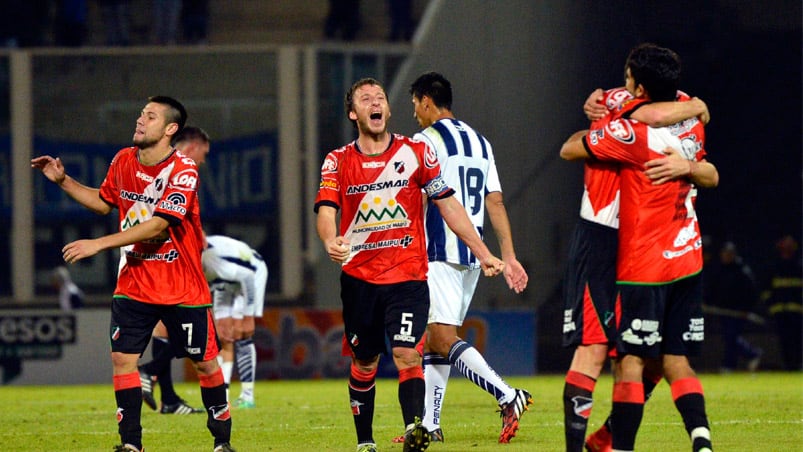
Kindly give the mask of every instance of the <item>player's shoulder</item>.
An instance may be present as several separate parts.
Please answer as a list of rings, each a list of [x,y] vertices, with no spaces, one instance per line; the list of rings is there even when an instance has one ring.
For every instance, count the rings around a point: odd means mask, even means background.
[[[197,171],[197,163],[191,158],[182,153],[180,150],[175,150],[171,156],[171,159],[175,162],[176,168],[182,169],[191,169]]]
[[[137,152],[139,147],[133,146],[129,146],[131,147],[126,147],[118,150],[112,159],[111,164],[120,163],[126,160],[132,159],[136,159]]]

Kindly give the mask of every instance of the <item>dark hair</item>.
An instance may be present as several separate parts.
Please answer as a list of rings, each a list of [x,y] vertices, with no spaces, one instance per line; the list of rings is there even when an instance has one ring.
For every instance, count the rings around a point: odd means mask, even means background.
[[[183,128],[172,137],[171,144],[172,146],[176,146],[177,144],[186,141],[190,141],[197,140],[207,144],[210,141],[209,136],[204,130],[199,127],[195,126],[186,126]]]
[[[654,101],[671,101],[676,99],[680,81],[681,67],[680,57],[673,51],[650,43],[643,43],[632,49],[628,56],[625,67],[630,69],[631,75],[636,85],[641,84],[646,91],[650,99]]]
[[[186,108],[177,100],[171,97],[158,95],[149,97],[147,101],[166,105],[170,107],[167,111],[166,119],[168,124],[173,123],[177,123],[179,131],[184,128],[187,118]]]
[[[436,107],[441,108],[445,108],[451,110],[452,100],[452,95],[451,84],[442,74],[435,72],[429,72],[421,75],[413,82],[410,88],[410,94],[419,100],[428,95],[433,101]]]
[[[344,105],[347,118],[349,114],[353,109],[353,97],[356,90],[363,86],[368,85],[377,86],[384,89],[380,82],[373,78],[362,78],[355,82],[347,92],[345,96]],[[352,120],[349,118],[355,126],[356,128],[356,121]]]

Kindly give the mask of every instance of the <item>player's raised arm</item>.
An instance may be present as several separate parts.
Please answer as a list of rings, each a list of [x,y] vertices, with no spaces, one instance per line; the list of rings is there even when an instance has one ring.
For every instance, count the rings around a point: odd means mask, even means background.
[[[78,182],[66,174],[65,170],[60,158],[54,158],[47,155],[34,158],[31,161],[31,167],[39,169],[50,181],[56,184],[72,198],[86,208],[96,213],[105,215],[112,211],[112,206],[108,204],[100,198],[98,189],[86,186]]]
[[[642,106],[633,112],[630,117],[653,127],[662,127],[674,124],[689,118],[698,117],[703,124],[707,124],[710,120],[710,114],[706,104],[700,99],[695,97],[687,101],[658,102],[646,104]]]

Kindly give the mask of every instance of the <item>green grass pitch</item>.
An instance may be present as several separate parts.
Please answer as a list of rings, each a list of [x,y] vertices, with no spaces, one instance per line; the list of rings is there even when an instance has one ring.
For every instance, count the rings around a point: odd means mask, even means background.
[[[257,408],[248,410],[233,410],[233,445],[239,452],[274,451],[354,451],[356,443],[345,379],[338,380],[259,381],[256,388]],[[110,451],[119,441],[116,430],[114,397],[110,383],[106,385],[76,386],[0,386],[0,402],[3,407],[3,432],[0,436],[0,451]],[[715,451],[803,451],[803,373],[768,372],[764,373],[704,374],[700,376],[704,388]],[[563,375],[507,378],[510,384],[528,389],[536,402],[523,417],[518,435],[507,446],[496,443],[501,424],[494,399],[464,379],[455,377],[450,380],[442,418],[445,442],[432,444],[428,450],[439,452],[529,451],[556,452],[564,450],[562,416]],[[160,415],[143,406],[143,436],[146,452],[212,451],[212,440],[206,428],[204,415]],[[690,445],[681,420],[672,403],[667,384],[661,383],[648,403],[636,445],[638,451],[690,451]],[[377,407],[374,423],[375,438],[381,452],[402,451],[402,445],[390,443],[403,430],[395,380],[380,380],[377,384]],[[610,410],[611,378],[605,375],[598,381],[590,427],[597,428]],[[199,389],[193,383],[180,383],[176,391],[194,406],[201,406]],[[234,398],[240,391],[236,382],[230,391]]]

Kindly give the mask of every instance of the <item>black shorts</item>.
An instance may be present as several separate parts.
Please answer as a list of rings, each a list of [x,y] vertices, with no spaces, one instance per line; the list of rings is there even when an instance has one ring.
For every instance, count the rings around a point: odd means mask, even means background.
[[[613,228],[581,219],[574,231],[570,245],[568,261],[563,283],[564,312],[563,319],[563,346],[568,347],[575,347],[579,345],[608,344],[614,341],[616,334],[614,311],[616,288],[616,261],[618,241],[618,231]]]
[[[111,352],[142,354],[150,341],[153,329],[160,319],[167,328],[170,343],[176,357],[188,357],[194,361],[207,361],[216,357],[219,351],[219,345],[213,321],[211,309],[207,306],[193,307],[182,305],[165,305],[145,303],[127,298],[113,298],[110,327]]]
[[[622,354],[631,354],[646,358],[656,358],[663,354],[690,356],[698,356],[704,337],[704,321],[702,311],[702,290],[701,275],[697,274],[671,283],[659,285],[641,285],[619,284],[619,297],[617,302],[621,303],[621,317],[617,342],[617,353]]]
[[[345,273],[341,273],[341,296],[343,307],[343,315],[345,339],[355,357],[362,360],[369,360],[387,351],[389,342],[391,348],[395,347],[414,348],[420,340],[426,329],[430,302],[427,281],[412,281],[383,285],[372,284],[353,277]]]

